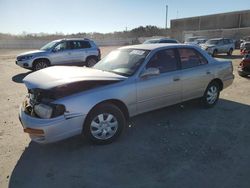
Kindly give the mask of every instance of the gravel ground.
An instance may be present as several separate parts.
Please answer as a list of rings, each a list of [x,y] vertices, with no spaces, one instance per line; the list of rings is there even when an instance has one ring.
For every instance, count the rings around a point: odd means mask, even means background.
[[[13,50],[1,49],[0,54],[0,78],[1,82],[0,91],[0,187],[34,188],[55,187],[83,187],[92,188],[146,187],[153,188],[168,187],[192,187],[214,188],[231,187],[250,188],[250,182],[250,152],[249,148],[250,142],[250,79],[239,77],[236,71],[240,60],[237,50],[231,60],[233,61],[236,78],[232,86],[223,91],[217,106],[211,109],[202,109],[196,101],[192,101],[144,114],[131,119],[130,125],[118,141],[109,145],[100,146],[92,145],[80,136],[56,143],[47,145],[41,145],[31,142],[27,134],[24,134],[18,119],[18,108],[26,93],[26,89],[22,83],[22,79],[30,72],[17,66],[14,63],[16,55],[27,50]],[[115,47],[102,47],[103,55]],[[228,58],[222,55],[218,58]]]

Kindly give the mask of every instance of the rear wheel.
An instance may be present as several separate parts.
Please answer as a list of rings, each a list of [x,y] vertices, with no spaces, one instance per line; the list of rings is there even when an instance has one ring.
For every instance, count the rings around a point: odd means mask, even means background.
[[[215,49],[212,54],[213,58],[214,57],[218,54],[218,50],[216,49]]]
[[[40,59],[42,60],[36,60],[33,64],[33,70],[35,71],[43,69],[49,66],[49,61],[44,59]]]
[[[116,106],[112,104],[106,103],[98,106],[93,110],[90,113],[87,118],[86,122],[84,126],[84,133],[87,138],[93,142],[97,144],[105,144],[113,142],[121,133],[126,123],[124,115],[120,109]]]
[[[205,107],[209,108],[214,106],[217,102],[219,98],[220,92],[220,88],[218,83],[216,82],[211,82],[208,86],[202,98],[202,102]]]
[[[88,67],[92,67],[97,63],[97,59],[93,57],[91,57],[87,59],[86,63]]]
[[[227,54],[228,56],[232,56],[233,51],[232,47],[228,52]]]

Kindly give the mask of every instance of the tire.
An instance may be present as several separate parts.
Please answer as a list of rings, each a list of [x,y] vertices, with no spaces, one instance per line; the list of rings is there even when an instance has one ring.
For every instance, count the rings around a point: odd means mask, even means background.
[[[245,78],[248,77],[248,74],[242,73],[243,72],[238,72],[238,73],[240,76]]]
[[[33,70],[35,71],[40,70],[49,66],[49,61],[45,59],[40,59],[42,60],[36,60],[33,64]]]
[[[97,59],[93,57],[90,57],[89,59],[88,57],[86,63],[87,67],[92,67],[97,63]]]
[[[220,88],[218,83],[216,82],[211,82],[206,89],[202,98],[202,103],[204,107],[209,108],[213,107],[217,102],[219,98],[220,92]]]
[[[232,56],[233,51],[232,47],[227,54],[228,56]]]
[[[212,54],[212,57],[214,57],[218,54],[218,50],[216,49],[215,49]]]
[[[120,109],[116,106],[112,104],[107,103],[96,106],[92,111],[91,111],[87,118],[83,128],[84,135],[91,141],[96,144],[107,144],[112,142],[117,139],[122,132],[126,124],[125,118],[124,115]]]

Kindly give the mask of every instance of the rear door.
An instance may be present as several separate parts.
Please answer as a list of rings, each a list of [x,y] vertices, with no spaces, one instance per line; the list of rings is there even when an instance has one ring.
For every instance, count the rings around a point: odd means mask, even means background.
[[[208,63],[207,59],[199,52],[193,48],[182,48],[178,49],[181,64],[182,72],[182,78],[181,76],[182,82],[182,101],[184,101],[196,98],[203,96],[205,90],[209,83],[212,79],[213,77],[210,66]]]
[[[177,51],[173,49],[167,49],[156,52],[146,65],[144,69],[157,68],[161,71],[159,75],[143,78],[145,77],[139,77],[137,83],[137,111],[140,113],[152,110],[173,104],[177,103],[181,101],[181,82],[180,78],[181,76],[181,72],[177,56]]]
[[[71,50],[71,60],[72,64],[81,65],[83,65],[86,59],[87,53],[87,48],[90,48],[91,47],[88,41],[79,40],[75,40],[73,41],[69,41]]]

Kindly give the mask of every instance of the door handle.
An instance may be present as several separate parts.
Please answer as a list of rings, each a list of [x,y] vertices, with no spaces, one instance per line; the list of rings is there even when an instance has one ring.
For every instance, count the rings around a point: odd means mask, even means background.
[[[179,81],[181,79],[179,78],[173,78],[173,81]]]

